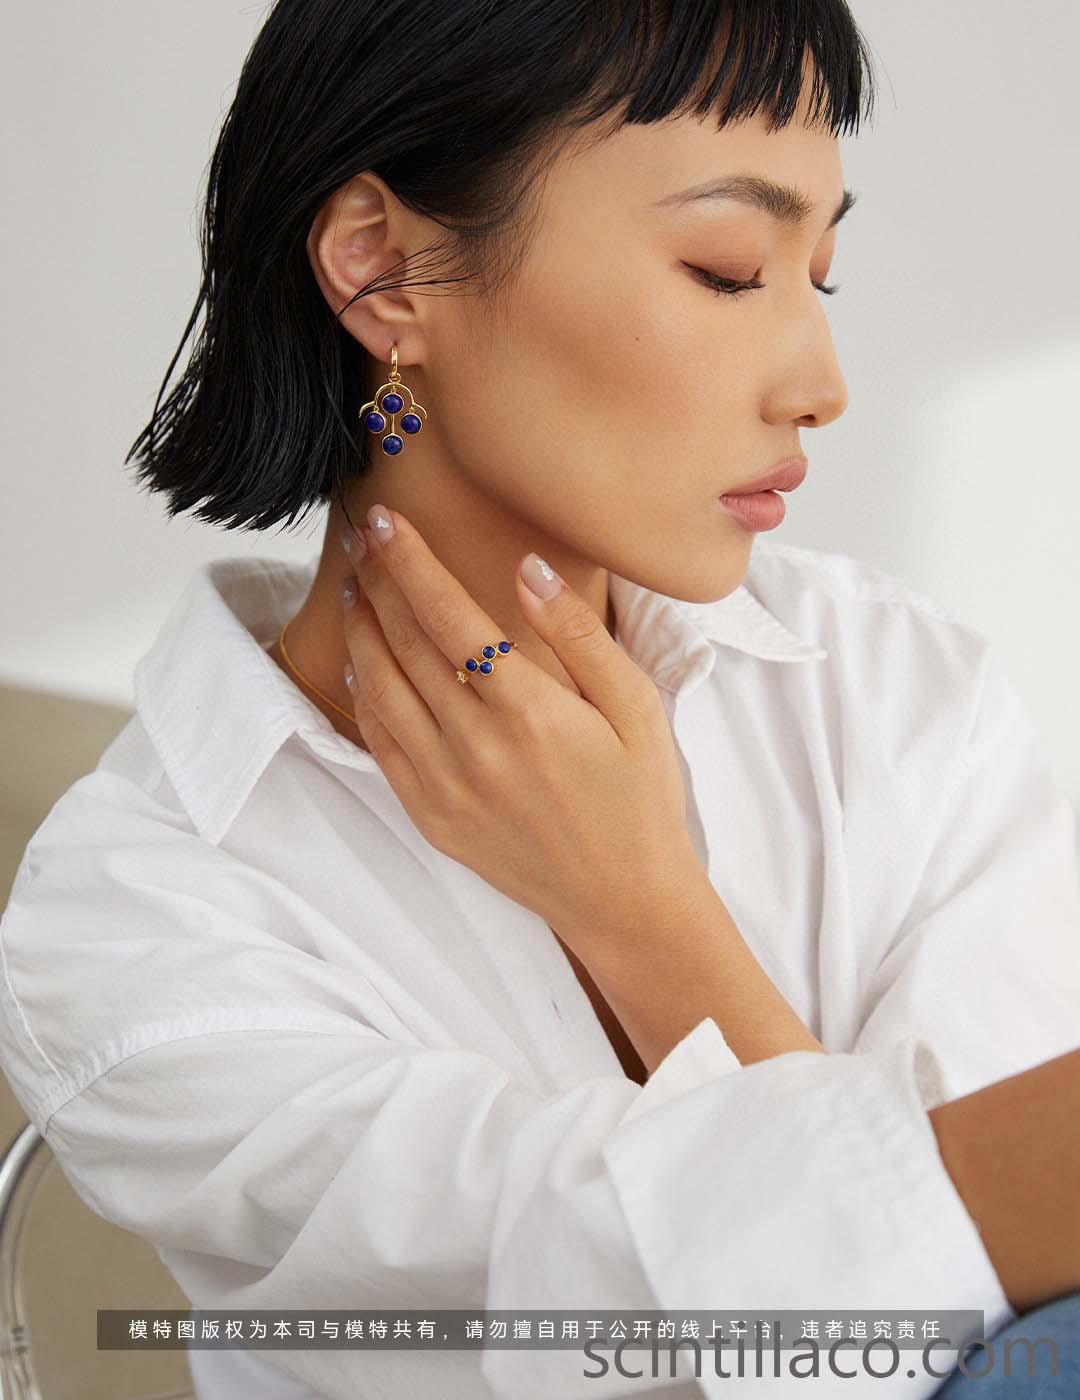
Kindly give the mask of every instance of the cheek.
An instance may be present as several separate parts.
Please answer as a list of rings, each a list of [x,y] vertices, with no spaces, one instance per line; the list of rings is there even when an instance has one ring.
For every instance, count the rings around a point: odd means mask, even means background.
[[[679,355],[685,345],[676,320],[667,315],[656,280],[620,270],[625,258],[594,256],[590,262],[572,260],[535,288],[521,323],[527,398],[542,414],[554,437],[579,461],[591,462],[593,476],[605,477],[617,471],[620,483],[644,481],[641,459],[651,457],[671,422],[667,401],[676,378]]]
[[[648,270],[624,276],[611,258],[584,265],[572,261],[519,284],[513,310],[495,336],[463,334],[461,355],[447,357],[438,388],[454,409],[443,429],[447,448],[469,477],[504,506],[572,541],[581,532],[583,542],[626,530],[626,522],[679,509],[679,500],[702,501],[725,476],[725,435],[745,420],[746,337],[737,337],[738,310],[715,306],[708,291],[693,286],[690,274],[652,262]]]

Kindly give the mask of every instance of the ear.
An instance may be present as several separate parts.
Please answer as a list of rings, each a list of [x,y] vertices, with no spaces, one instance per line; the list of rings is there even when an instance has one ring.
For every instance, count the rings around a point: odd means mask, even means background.
[[[307,241],[307,252],[317,283],[335,316],[364,286],[392,268],[392,278],[407,278],[406,255],[420,245],[421,232],[415,215],[399,202],[385,182],[371,170],[355,176],[325,201],[313,223]],[[417,320],[417,302],[408,291],[387,290],[366,294],[347,308],[339,321],[375,357],[388,362],[391,342],[396,343],[403,364],[422,362],[421,328]]]

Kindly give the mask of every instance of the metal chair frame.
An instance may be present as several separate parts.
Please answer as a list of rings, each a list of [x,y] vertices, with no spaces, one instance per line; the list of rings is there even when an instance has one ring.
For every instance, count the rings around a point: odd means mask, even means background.
[[[24,1227],[37,1192],[55,1161],[46,1141],[32,1123],[27,1123],[11,1142],[0,1160],[0,1400],[44,1400],[36,1373],[23,1293]],[[145,1398],[149,1400],[196,1400],[190,1389]]]

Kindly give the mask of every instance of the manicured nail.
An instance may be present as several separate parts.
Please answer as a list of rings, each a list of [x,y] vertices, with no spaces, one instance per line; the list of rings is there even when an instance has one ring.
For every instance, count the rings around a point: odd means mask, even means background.
[[[362,560],[366,553],[367,547],[365,540],[360,532],[354,533],[347,531],[341,535],[341,541],[344,553],[355,562]]]
[[[546,601],[556,597],[563,585],[563,581],[547,562],[535,553],[530,553],[523,561],[520,570],[523,581],[536,596]]]
[[[356,595],[355,580],[349,576],[342,581],[341,597],[343,608],[348,609],[355,603]]]
[[[394,526],[391,516],[384,506],[377,504],[371,507],[367,514],[367,520],[376,541],[381,544],[390,538],[394,532]]]
[[[354,670],[351,662],[346,662],[344,668],[344,676],[345,682],[351,693],[355,690],[355,681]]]

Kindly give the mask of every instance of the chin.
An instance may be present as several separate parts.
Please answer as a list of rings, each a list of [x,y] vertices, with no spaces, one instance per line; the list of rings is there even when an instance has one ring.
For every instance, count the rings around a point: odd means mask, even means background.
[[[691,571],[684,569],[677,572],[672,571],[655,590],[674,598],[693,603],[715,602],[733,592],[743,583],[747,569],[750,549],[749,544],[736,550],[712,551],[708,560],[701,560],[701,568]]]

